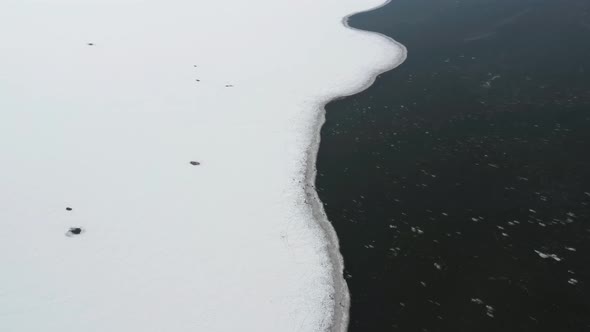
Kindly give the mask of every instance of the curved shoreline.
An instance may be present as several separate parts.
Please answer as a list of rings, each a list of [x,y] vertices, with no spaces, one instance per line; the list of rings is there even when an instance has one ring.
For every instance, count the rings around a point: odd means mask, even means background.
[[[405,46],[392,38],[377,32],[368,31],[351,27],[348,22],[353,15],[376,10],[389,4],[392,0],[388,0],[381,4],[369,9],[352,13],[344,17],[341,22],[344,27],[358,32],[377,35],[387,40],[401,50],[400,55],[392,58],[390,63],[385,66],[377,68],[370,72],[364,83],[354,91],[329,97],[322,101],[318,102],[316,119],[312,125],[313,138],[306,152],[305,187],[306,196],[310,198],[312,214],[317,223],[323,231],[327,240],[326,244],[328,256],[332,266],[332,281],[334,289],[333,299],[334,305],[332,312],[332,321],[329,328],[329,332],[344,332],[348,330],[350,305],[350,294],[347,283],[343,276],[344,266],[344,259],[340,252],[338,234],[326,215],[323,205],[315,188],[315,182],[317,174],[316,166],[321,140],[321,131],[325,121],[326,105],[332,101],[344,98],[361,92],[372,86],[379,75],[394,69],[403,63],[407,57],[407,50]]]

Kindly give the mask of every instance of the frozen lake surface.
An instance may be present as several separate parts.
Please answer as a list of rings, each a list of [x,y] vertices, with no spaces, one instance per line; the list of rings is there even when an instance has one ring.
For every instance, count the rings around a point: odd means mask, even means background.
[[[0,6],[0,147],[2,163],[0,178],[0,331],[36,331],[315,331],[343,329],[347,322],[347,291],[342,275],[337,243],[319,205],[313,187],[315,154],[325,101],[364,89],[377,74],[398,64],[405,54],[403,48],[382,36],[344,28],[342,17],[382,4],[375,0],[322,0],[318,1],[256,0],[251,1],[5,0]]]

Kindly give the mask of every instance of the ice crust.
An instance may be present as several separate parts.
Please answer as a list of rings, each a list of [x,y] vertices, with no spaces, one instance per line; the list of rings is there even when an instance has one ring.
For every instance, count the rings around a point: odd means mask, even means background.
[[[2,165],[0,177],[0,331],[120,332],[139,331],[338,331],[346,329],[348,301],[337,240],[313,189],[314,169],[324,104],[332,98],[357,92],[367,87],[379,73],[392,68],[405,59],[405,48],[384,36],[344,28],[342,17],[383,3],[375,0],[138,1],[133,0],[4,0],[0,6],[0,143]],[[72,226],[84,230],[77,236],[64,236]]]

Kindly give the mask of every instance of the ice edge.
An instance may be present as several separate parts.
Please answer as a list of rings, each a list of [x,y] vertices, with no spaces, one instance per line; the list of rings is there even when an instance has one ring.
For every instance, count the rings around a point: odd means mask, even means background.
[[[391,62],[384,66],[376,68],[370,73],[364,83],[355,91],[343,94],[336,94],[317,102],[317,115],[312,127],[313,136],[311,142],[306,151],[305,170],[305,193],[311,200],[312,216],[323,231],[327,241],[326,246],[331,266],[334,291],[332,321],[328,330],[332,332],[347,332],[349,321],[350,297],[349,289],[343,275],[344,263],[339,247],[339,241],[336,231],[328,219],[315,187],[317,172],[316,164],[321,140],[321,130],[325,121],[326,105],[332,101],[359,93],[370,87],[375,81],[378,76],[397,67],[404,62],[407,57],[407,50],[405,46],[392,38],[377,32],[362,30],[350,26],[348,22],[349,18],[357,14],[376,10],[389,4],[391,0],[387,1],[375,7],[349,14],[342,19],[342,25],[347,28],[362,33],[377,35],[387,40],[401,50],[400,54],[392,57]]]

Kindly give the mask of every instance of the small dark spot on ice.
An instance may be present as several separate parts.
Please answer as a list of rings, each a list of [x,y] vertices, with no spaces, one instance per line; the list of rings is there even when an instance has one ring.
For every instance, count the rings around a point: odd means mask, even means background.
[[[200,79],[196,79],[196,82],[200,82]]]
[[[94,46],[94,43],[87,43],[88,46]]]
[[[190,164],[194,166],[196,166],[200,165],[200,162],[194,161],[190,161]]]
[[[71,237],[76,235],[80,235],[83,231],[83,229],[79,227],[71,227],[66,234],[66,236]]]
[[[229,84],[227,85],[224,86],[226,87],[233,87],[233,85]]]
[[[66,211],[71,211],[74,210],[70,207],[66,207]]]

